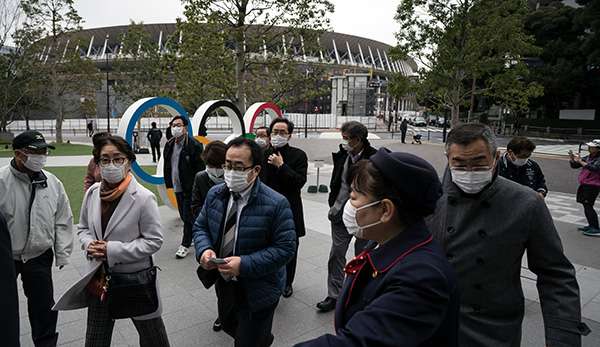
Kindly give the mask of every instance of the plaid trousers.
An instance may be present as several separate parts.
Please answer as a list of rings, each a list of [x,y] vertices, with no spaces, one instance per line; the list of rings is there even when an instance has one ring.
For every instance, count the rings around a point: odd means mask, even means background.
[[[110,347],[111,343],[113,330],[115,321],[110,318],[107,303],[102,303],[97,299],[93,299],[88,308],[87,326],[86,335],[85,347]],[[170,347],[168,338],[162,317],[146,320],[132,320],[139,335],[139,343],[140,347]]]

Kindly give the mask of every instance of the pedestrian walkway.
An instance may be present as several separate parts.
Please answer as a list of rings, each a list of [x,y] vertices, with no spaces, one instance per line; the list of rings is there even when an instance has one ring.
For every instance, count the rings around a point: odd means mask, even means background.
[[[212,324],[217,315],[216,300],[214,289],[206,290],[196,277],[195,271],[197,264],[192,254],[183,260],[176,260],[173,255],[180,241],[182,224],[177,217],[177,212],[165,206],[159,208],[164,229],[164,243],[155,260],[162,270],[158,273],[163,303],[163,317],[172,347],[230,347],[234,342],[224,332],[212,332]],[[333,331],[334,312],[318,313],[314,305],[326,295],[327,260],[331,243],[330,228],[327,218],[326,194],[314,195],[305,194],[304,201],[307,229],[307,236],[301,239],[298,260],[298,270],[294,287],[294,295],[289,299],[282,298],[275,314],[273,329],[275,337],[274,347],[286,347]],[[592,334],[583,339],[583,347],[600,347],[600,313],[600,271],[577,265],[577,274],[581,289],[584,320],[592,329]],[[526,309],[523,327],[523,347],[544,346],[542,316],[534,284],[534,275],[523,270],[524,277],[523,282]],[[73,311],[60,312],[58,326],[60,346],[79,347],[84,345],[86,321],[86,309]],[[61,270],[54,269],[55,296],[62,294],[85,270],[85,258],[76,241],[70,265]],[[130,320],[118,320],[115,325],[112,347],[139,347],[138,336]],[[21,347],[32,347],[25,298],[20,288]],[[353,248],[349,247],[348,259]]]

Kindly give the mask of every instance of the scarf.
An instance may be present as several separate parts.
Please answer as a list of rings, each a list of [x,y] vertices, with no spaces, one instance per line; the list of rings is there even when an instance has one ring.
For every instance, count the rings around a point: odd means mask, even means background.
[[[101,217],[102,235],[104,238],[104,234],[109,221],[117,206],[123,194],[127,189],[132,179],[132,175],[128,174],[119,185],[111,189],[107,187],[106,182],[102,181],[100,189],[101,209]]]

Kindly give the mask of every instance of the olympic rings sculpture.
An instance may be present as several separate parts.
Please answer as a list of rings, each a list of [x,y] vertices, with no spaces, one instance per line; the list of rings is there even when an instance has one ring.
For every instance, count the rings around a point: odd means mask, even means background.
[[[215,100],[207,101],[198,108],[191,119],[184,108],[176,101],[170,98],[162,97],[151,97],[138,100],[129,106],[121,118],[117,133],[133,146],[135,126],[140,120],[144,113],[153,107],[159,106],[165,109],[172,117],[180,116],[188,120],[188,134],[192,134],[201,143],[206,144],[210,142],[207,132],[206,124],[211,114],[216,111],[223,111],[231,121],[233,133],[225,139],[225,144],[237,137],[254,133],[256,118],[265,112],[272,118],[282,117],[282,113],[279,107],[271,102],[262,102],[251,105],[243,116],[235,104],[228,100]],[[178,208],[173,188],[166,189],[163,170],[164,164],[162,155],[156,167],[156,174],[152,175],[144,171],[137,162],[132,163],[131,169],[138,178],[157,187],[162,200],[166,205],[172,208]]]

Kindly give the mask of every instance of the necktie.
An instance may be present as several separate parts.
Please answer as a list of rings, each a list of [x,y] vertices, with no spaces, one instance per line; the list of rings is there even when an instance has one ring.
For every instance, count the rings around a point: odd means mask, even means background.
[[[237,211],[240,194],[235,192],[231,192],[231,197],[233,201],[232,205],[228,212],[226,220],[224,226],[223,235],[223,239],[221,245],[221,250],[220,254],[221,258],[225,258],[233,255],[235,244],[235,237],[237,218]]]

